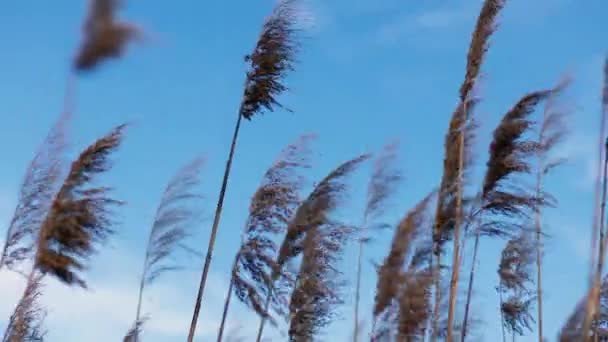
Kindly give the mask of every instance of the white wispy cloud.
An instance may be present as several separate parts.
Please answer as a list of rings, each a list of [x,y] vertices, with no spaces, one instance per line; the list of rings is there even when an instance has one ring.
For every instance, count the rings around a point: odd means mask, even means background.
[[[578,170],[578,177],[572,177],[576,189],[583,191],[590,191],[593,187],[598,174],[600,160],[598,158],[598,146],[600,114],[600,97],[602,86],[602,68],[604,61],[604,55],[596,55],[581,63],[575,78],[574,93],[576,105],[571,112],[570,121],[571,132],[559,152],[564,157]]]
[[[119,252],[113,254],[110,259],[119,263],[109,264],[104,260],[103,274],[108,275],[90,282],[92,289],[88,290],[67,287],[52,279],[47,279],[41,303],[49,311],[45,324],[48,329],[48,341],[78,342],[85,341],[120,341],[134,320],[137,297],[137,269],[132,267],[139,261],[129,257],[129,253]],[[173,280],[164,281],[149,288],[144,298],[143,311],[151,315],[144,327],[144,336],[147,341],[172,341],[185,339],[190,324],[194,300],[200,274],[196,272],[181,272],[174,275]],[[204,341],[215,338],[219,324],[228,281],[224,276],[211,272],[197,329],[197,341]],[[13,272],[4,271],[0,273],[0,327],[4,327],[24,289],[25,279]],[[253,336],[259,320],[255,315],[244,308],[235,300],[229,316],[227,331],[241,325],[240,334],[246,336]],[[272,336],[274,332],[270,329],[268,335]],[[106,271],[113,268],[113,272]]]
[[[377,33],[377,38],[380,43],[386,43],[391,44],[406,38],[411,35],[427,34],[459,27],[476,16],[476,8],[469,2],[464,2],[457,5],[443,5],[440,7],[429,9],[425,9],[412,14],[409,13],[398,16],[393,20],[387,22],[380,27]]]

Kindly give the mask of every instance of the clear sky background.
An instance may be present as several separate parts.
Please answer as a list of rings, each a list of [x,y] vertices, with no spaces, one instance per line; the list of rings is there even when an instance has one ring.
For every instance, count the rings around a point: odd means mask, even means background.
[[[93,262],[87,277],[91,290],[68,289],[51,280],[42,301],[50,310],[47,322],[49,341],[119,341],[134,320],[138,281],[149,227],[161,192],[177,168],[200,154],[208,159],[202,176],[206,218],[190,244],[204,252],[247,67],[242,59],[254,44],[265,16],[271,12],[273,1],[158,1],[130,0],[122,15],[140,24],[149,35],[146,43],[133,46],[123,59],[105,64],[98,72],[79,78],[76,111],[69,131],[73,155],[117,124],[133,121],[120,152],[115,155],[115,167],[103,182],[116,187],[116,197],[129,202],[122,210],[118,234]],[[482,0],[439,1],[369,0],[305,0],[302,4],[306,38],[296,71],[287,79],[292,91],[281,99],[295,113],[271,112],[243,125],[198,328],[198,341],[214,341],[228,280],[228,272],[247,213],[249,198],[280,149],[304,133],[318,133],[311,180],[319,179],[339,163],[366,151],[374,151],[395,138],[401,141],[401,164],[407,177],[386,218],[393,223],[439,182],[443,157],[443,139],[464,73],[467,48]],[[603,58],[608,50],[606,43],[608,3],[604,0],[510,0],[505,9],[485,64],[479,92],[483,100],[476,113],[481,123],[476,151],[482,172],[491,131],[505,111],[524,93],[553,86],[566,71],[575,79],[569,98],[576,109],[570,120],[572,134],[559,153],[570,158],[570,163],[551,176],[546,185],[558,198],[560,208],[546,212],[546,226],[552,237],[546,244],[545,280],[545,329],[548,340],[554,340],[563,322],[586,289],[590,222]],[[24,0],[4,2],[0,8],[0,121],[0,220],[8,224],[25,167],[60,112],[69,63],[80,40],[80,26],[86,7],[86,1],[60,0],[49,2]],[[203,259],[193,258],[184,271],[163,278],[145,295],[144,310],[152,315],[143,337],[149,342],[181,341],[186,338]],[[496,341],[500,339],[496,269],[502,241],[482,240],[473,310],[485,322],[476,329],[479,340]],[[0,273],[0,326],[4,326],[25,283],[10,272]],[[352,289],[348,289],[338,319],[326,329],[324,341],[347,341],[352,330]],[[343,211],[353,223],[361,220],[366,178],[370,169],[366,166],[354,178],[350,210]],[[241,327],[241,335],[250,336],[257,326],[257,317],[239,304],[233,306],[228,320],[232,327]],[[369,324],[376,276],[369,262],[364,272],[363,315]],[[368,249],[367,258],[378,262],[386,255],[389,233]],[[354,277],[356,249],[348,248],[342,267],[348,280]],[[534,332],[518,341],[535,341]],[[276,332],[268,331],[273,340],[283,340]]]

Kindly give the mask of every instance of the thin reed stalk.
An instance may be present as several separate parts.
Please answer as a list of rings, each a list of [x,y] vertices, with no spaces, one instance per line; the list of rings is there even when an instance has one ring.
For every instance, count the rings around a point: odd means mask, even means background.
[[[375,232],[379,233],[386,225],[375,221],[379,219],[385,211],[389,199],[397,190],[402,178],[401,170],[396,167],[398,143],[393,143],[385,146],[383,150],[375,162],[368,186],[367,191],[367,199],[363,217],[362,230],[362,235],[358,240],[359,249],[358,250],[356,279],[353,338],[355,342],[360,334],[359,317],[359,309],[361,285],[362,261],[363,257],[364,245],[373,241],[371,232]]]
[[[502,310],[503,302],[504,304],[502,289],[500,285],[499,286],[495,288],[499,294],[499,309],[501,321],[500,322],[501,326],[502,338],[503,342],[506,342],[506,333],[504,321],[504,315]]]
[[[462,112],[453,117],[448,136],[453,135],[452,141],[456,141],[455,147],[446,145],[446,152],[444,164],[444,171],[441,186],[434,232],[434,240],[437,244],[436,249],[437,259],[440,260],[441,246],[449,237],[449,233],[453,233],[453,256],[449,295],[447,337],[450,341],[453,336],[453,327],[459,270],[460,227],[462,223],[462,199],[466,162],[469,143],[465,137],[471,132],[467,129],[472,121],[470,115],[472,111],[470,107],[473,91],[486,53],[488,49],[488,42],[495,29],[496,17],[504,5],[505,0],[486,0],[483,5],[474,30],[469,48],[465,77],[460,89],[460,103],[456,112]],[[436,341],[437,332],[435,330],[432,335],[432,342]],[[436,288],[436,303],[438,300],[440,291]],[[439,276],[439,271],[434,273]],[[445,207],[447,203],[452,203],[446,207]]]
[[[591,238],[592,243],[591,250],[591,263],[589,291],[591,294],[588,299],[582,333],[584,334],[583,338],[584,342],[589,341],[589,331],[592,319],[595,313],[595,309],[599,306],[601,271],[600,267],[603,267],[604,255],[606,248],[606,239],[598,241],[598,235],[601,231],[604,223],[601,214],[601,191],[602,163],[607,157],[604,153],[604,146],[606,139],[606,120],[608,120],[608,58],[606,58],[604,66],[604,78],[602,104],[600,119],[600,129],[598,147],[598,168],[596,176],[594,212],[594,219]],[[599,246],[600,253],[596,252]]]
[[[23,295],[9,320],[1,342],[43,342],[46,334],[44,326],[44,321],[47,311],[40,305],[39,300],[42,294],[42,275],[32,272],[29,277],[28,282]]]
[[[441,278],[441,253],[439,250],[435,256],[435,262],[433,265],[433,256],[431,256],[431,266],[433,270],[434,284],[434,292],[433,315],[431,325],[431,336],[430,338],[431,342],[436,342],[437,340],[439,330],[440,310],[440,304],[442,299],[441,294],[440,282]]]
[[[353,235],[356,230],[341,223],[327,222],[323,224],[311,226],[306,232],[302,245],[303,249],[302,254],[303,256],[295,287],[291,296],[289,308],[290,315],[289,328],[289,341],[313,341],[320,331],[331,322],[335,315],[334,307],[343,303],[340,291],[343,283],[340,279],[341,272],[337,269],[336,264],[340,259],[343,250],[349,237]]]
[[[363,247],[364,243],[361,238],[358,242],[357,268],[356,273],[355,298],[354,313],[353,317],[354,321],[353,336],[353,342],[358,342],[360,335],[359,309],[360,300],[361,282],[362,263],[363,253]]]
[[[220,342],[222,341],[223,334],[226,321],[231,300],[234,287],[234,281],[232,281],[232,277],[235,275],[231,275],[231,280],[228,289],[226,298],[224,304],[222,316],[218,333],[217,337],[217,341]],[[234,273],[239,262],[240,256],[240,252],[235,259],[232,268],[232,272]]]
[[[601,196],[600,221],[599,231],[600,235],[599,240],[599,256],[597,264],[596,277],[596,282],[595,286],[598,286],[599,279],[601,279],[602,275],[604,262],[605,248],[603,241],[605,240],[605,219],[606,201],[608,181],[608,158],[605,157],[603,162],[602,179],[602,192]],[[595,316],[599,316],[600,310],[600,303],[599,299],[595,303]],[[604,156],[608,156],[608,137],[605,143]],[[598,327],[594,326],[594,340],[597,342],[598,335],[597,332]]]
[[[545,176],[556,167],[565,161],[562,159],[552,159],[551,154],[555,149],[563,140],[567,132],[563,121],[566,114],[558,100],[570,84],[570,80],[567,76],[556,86],[547,100],[543,113],[541,127],[539,133],[538,142],[539,146],[537,159],[538,163],[536,170],[536,187],[535,191],[537,199],[546,198],[552,197],[543,190],[543,181]],[[536,268],[537,273],[536,282],[537,287],[536,291],[537,305],[537,328],[539,341],[544,341],[543,324],[542,263],[543,247],[543,243],[542,239],[544,235],[542,224],[542,206],[536,206],[534,214],[534,223],[536,235]]]
[[[460,134],[459,153],[460,156],[459,161],[457,188],[456,198],[455,227],[453,239],[454,239],[454,243],[452,265],[452,274],[450,284],[450,288],[448,314],[448,325],[447,340],[452,341],[454,314],[455,307],[458,281],[460,265],[459,261],[460,247],[460,234],[461,218],[462,198],[463,188],[462,184],[463,179],[462,170],[464,166],[463,148],[465,141],[463,132]],[[466,106],[464,106],[463,112],[464,110],[466,114]]]
[[[475,273],[475,269],[477,257],[479,242],[479,234],[476,234],[475,237],[473,258],[473,262],[471,266],[468,283],[467,294],[467,298],[465,306],[465,310],[463,320],[463,324],[461,338],[461,342],[464,342],[467,332],[469,314],[470,306],[472,295],[473,285]]]
[[[405,215],[396,227],[389,254],[384,260],[378,269],[378,279],[373,311],[375,321],[379,316],[390,304],[397,296],[399,292],[400,286],[399,282],[394,281],[393,277],[397,276],[405,266],[406,260],[410,257],[410,253],[414,248],[422,229],[423,224],[426,222],[426,210],[434,192],[427,196]]]
[[[203,163],[203,158],[197,158],[181,168],[172,178],[164,190],[149,233],[139,286],[136,314],[132,329],[126,335],[132,342],[137,342],[144,323],[149,319],[147,315],[143,318],[141,312],[143,295],[145,288],[155,282],[162,275],[180,267],[169,261],[180,249],[187,249],[184,244],[185,240],[192,236],[191,229],[200,215],[200,205],[199,200],[203,197],[195,191],[200,182],[199,176]]]
[[[453,114],[448,132],[446,136],[445,145],[446,150],[445,154],[443,175],[438,195],[437,206],[433,228],[433,247],[436,260],[433,273],[436,277],[435,282],[435,293],[434,316],[432,327],[431,341],[435,341],[439,333],[438,326],[441,295],[440,277],[441,273],[441,256],[444,243],[448,241],[451,236],[455,236],[457,219],[456,209],[462,207],[462,201],[458,200],[460,184],[464,179],[458,170],[465,168],[467,173],[472,160],[471,155],[471,144],[474,134],[475,126],[472,121],[467,121],[465,111],[468,105],[460,104]],[[459,245],[454,252],[454,266],[459,268]],[[476,103],[473,101],[469,105],[469,109]],[[447,297],[449,301],[451,301],[451,297]]]
[[[275,266],[274,260],[276,256],[277,248],[273,240],[277,235],[285,233],[290,219],[301,201],[300,191],[305,179],[300,173],[310,167],[310,144],[317,136],[310,134],[301,137],[295,142],[289,145],[283,150],[278,158],[266,172],[260,185],[252,197],[249,209],[249,214],[243,230],[241,246],[237,253],[231,272],[231,278],[228,292],[225,300],[221,323],[219,329],[217,340],[221,342],[233,290],[240,301],[252,308],[261,318],[269,315],[264,309],[263,303],[269,284],[271,273]]]
[[[514,230],[521,229],[522,225],[520,221],[527,218],[539,205],[546,204],[546,198],[541,197],[522,186],[516,177],[529,174],[532,170],[528,159],[536,156],[541,147],[541,142],[529,140],[524,136],[533,128],[533,122],[528,118],[534,111],[538,104],[550,97],[557,89],[545,90],[530,93],[524,96],[506,113],[494,132],[494,136],[490,146],[490,154],[479,200],[479,208],[473,211],[472,215],[469,219],[470,225],[479,222],[474,229],[475,241],[473,256],[470,273],[461,340],[465,339],[471,300],[479,242],[481,235],[495,236],[509,236]]]
[[[7,230],[5,240],[0,257],[0,269],[6,267],[13,270],[26,260],[31,258],[35,252],[35,240],[42,222],[48,211],[54,195],[60,184],[63,169],[64,155],[66,144],[66,126],[70,118],[69,112],[65,110],[38,149],[34,157],[30,162],[21,185],[17,204]]]
[[[276,98],[287,89],[282,82],[287,72],[294,68],[294,58],[298,47],[295,40],[296,30],[294,26],[296,19],[294,7],[294,0],[281,0],[274,9],[272,14],[265,22],[260,36],[252,54],[247,56],[246,60],[250,62],[250,68],[246,75],[244,91],[237,118],[217,204],[200,282],[188,335],[188,342],[193,341],[205,287],[213,254],[213,250],[221,216],[225,196],[241,122],[243,118],[250,120],[256,115],[260,115],[264,109],[272,112],[277,107],[283,108]]]
[[[541,208],[537,208],[535,214],[536,246],[537,287],[536,297],[537,295],[537,322],[538,338],[539,342],[543,342],[543,317],[542,284],[542,237]],[[536,195],[540,196],[543,184],[543,172],[541,171],[544,167],[544,162],[543,158],[539,158],[539,168],[537,172],[536,189]],[[541,130],[539,141],[544,141],[543,131]],[[546,122],[546,115],[544,114],[543,122]]]
[[[360,164],[369,159],[369,155],[365,154],[345,162],[328,174],[324,179],[320,181],[309,195],[298,207],[289,223],[285,237],[282,242],[275,262],[268,288],[268,294],[264,308],[265,313],[269,312],[271,302],[278,306],[282,306],[285,301],[279,297],[291,290],[294,285],[295,277],[286,268],[288,263],[303,252],[305,238],[309,230],[315,227],[326,225],[332,225],[327,229],[335,228],[336,233],[342,232],[348,228],[330,220],[329,216],[342,202],[346,186],[344,179],[357,169]],[[256,341],[260,342],[268,315],[264,315],[261,319]],[[311,244],[317,240],[326,237],[325,232],[319,232],[316,238],[307,241]],[[312,255],[321,257],[323,250],[316,252],[310,246]],[[320,327],[315,322],[307,327]],[[303,312],[295,305],[293,311]],[[307,293],[303,288],[299,297]],[[329,311],[322,309],[324,314]],[[278,312],[284,312],[280,307]]]
[[[429,299],[432,282],[432,271],[430,265],[427,263],[432,252],[432,248],[421,243],[415,248],[427,220],[427,209],[434,192],[432,192],[423,199],[402,218],[395,230],[389,253],[378,269],[378,279],[373,311],[374,325],[373,338],[380,340],[385,335],[397,327],[400,335],[421,337],[424,333],[424,328],[428,320],[430,302],[424,302]],[[383,326],[376,332],[377,321]],[[393,325],[394,320],[399,321]]]
[[[200,283],[197,295],[191,324],[188,337],[188,342],[192,342],[193,341],[199,314],[202,302],[202,298],[213,253],[213,249],[219,225],[219,222],[223,206],[223,202],[227,187],[228,179],[231,168],[242,117],[239,113],[236,123],[229,154],[225,169],[220,192],[218,202],[215,213],[208,247]]]
[[[335,311],[334,307],[342,303],[341,288],[345,283],[339,279],[342,273],[336,268],[336,263],[341,260],[342,253],[348,241],[355,233],[356,229],[330,218],[331,214],[345,199],[346,184],[342,182],[328,184],[326,191],[334,192],[334,197],[325,199],[334,202],[331,206],[331,211],[324,211],[325,205],[321,205],[319,209],[312,207],[307,216],[316,218],[302,224],[305,229],[303,238],[297,249],[302,251],[302,261],[291,296],[289,307],[290,321],[288,334],[290,341],[312,341],[322,329],[330,323],[334,317]],[[338,174],[347,175],[340,166]],[[352,170],[356,165],[350,164],[347,171]],[[291,249],[290,255],[294,255],[295,250]],[[359,164],[361,158],[354,160]]]

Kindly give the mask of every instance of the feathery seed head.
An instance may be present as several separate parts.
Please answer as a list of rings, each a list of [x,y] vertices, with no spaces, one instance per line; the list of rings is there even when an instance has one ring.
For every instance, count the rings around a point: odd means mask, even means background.
[[[485,0],[482,8],[480,12],[470,45],[467,57],[467,63],[465,79],[460,89],[460,100],[463,102],[469,99],[472,88],[473,89],[486,53],[489,48],[489,39],[496,29],[496,22],[498,14],[505,5],[506,0]]]
[[[83,29],[84,38],[79,50],[74,61],[74,69],[78,71],[90,71],[94,69],[102,62],[107,59],[114,58],[118,58],[122,56],[128,44],[133,41],[141,37],[141,30],[132,24],[123,22],[117,21],[116,16],[117,11],[122,2],[121,0],[90,0],[89,12],[84,24]]]
[[[297,18],[294,6],[295,0],[280,0],[270,17],[266,20],[255,48],[251,54],[244,59],[251,64],[247,73],[243,98],[240,110],[240,115],[249,120],[254,116],[264,110],[274,111],[275,107],[283,107],[276,98],[288,88],[282,83],[288,71],[294,69],[295,55],[298,49],[296,38],[297,30],[294,26]]]
[[[38,241],[38,247],[35,260],[35,268],[44,273],[51,273],[61,281],[69,285],[76,284],[86,288],[86,284],[77,273],[84,269],[88,258],[96,252],[95,247],[105,241],[107,237],[113,233],[110,208],[123,203],[107,196],[110,188],[104,187],[88,187],[94,177],[109,170],[110,166],[108,158],[119,146],[123,136],[125,125],[121,125],[85,149],[73,163],[66,179],[52,202],[50,210],[41,226]]]

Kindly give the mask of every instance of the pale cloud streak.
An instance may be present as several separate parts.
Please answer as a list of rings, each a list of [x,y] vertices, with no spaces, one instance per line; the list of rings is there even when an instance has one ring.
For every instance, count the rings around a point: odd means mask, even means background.
[[[80,342],[85,341],[120,341],[134,321],[137,297],[137,277],[134,266],[139,261],[128,257],[128,253],[118,251],[112,254],[100,271],[108,276],[90,281],[91,290],[67,287],[52,279],[47,279],[41,302],[48,311],[48,316],[45,322],[48,332],[48,341]],[[185,339],[191,319],[193,301],[200,274],[194,271],[188,272],[184,271],[176,273],[168,279],[150,287],[144,297],[143,311],[151,316],[145,325],[143,337],[146,341],[159,342],[181,340]],[[215,338],[219,324],[223,302],[227,287],[227,279],[222,275],[211,272],[197,329],[197,341],[205,341]],[[25,286],[25,279],[13,272],[1,271],[0,276],[0,327],[4,327]],[[236,326],[241,326],[240,335],[252,336],[259,321],[255,315],[234,300],[229,317],[227,330],[234,330]],[[269,337],[276,333],[269,329]]]
[[[560,157],[565,157],[578,172],[578,176],[572,178],[575,188],[580,191],[591,191],[595,183],[599,169],[598,146],[600,115],[600,95],[602,87],[602,67],[604,60],[604,55],[597,55],[582,63],[574,83],[575,97],[577,104],[570,112],[569,122],[572,128],[568,138],[559,150]]]
[[[398,16],[393,20],[389,21],[378,29],[377,35],[377,39],[380,43],[391,44],[395,43],[412,35],[429,34],[461,27],[476,16],[476,9],[472,6],[470,2],[461,3],[456,7],[452,5],[430,9],[426,9],[413,14],[406,14]]]

